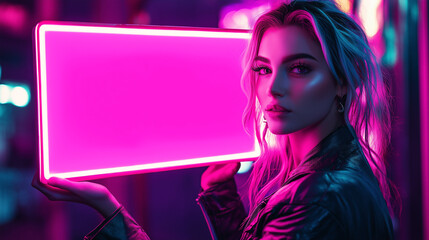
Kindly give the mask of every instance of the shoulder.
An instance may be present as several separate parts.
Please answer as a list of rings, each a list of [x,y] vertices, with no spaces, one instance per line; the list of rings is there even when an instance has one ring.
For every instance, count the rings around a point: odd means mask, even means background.
[[[341,170],[339,171],[325,171],[309,173],[295,180],[278,190],[270,199],[266,209],[269,213],[271,219],[294,216],[300,213],[300,220],[303,229],[312,228],[316,227],[321,229],[332,228],[341,229],[341,232],[347,234],[359,232],[364,236],[373,232],[378,232],[382,230],[383,234],[390,231],[391,225],[390,218],[386,204],[376,181],[370,176],[358,171]],[[375,229],[367,229],[368,225],[376,226]]]
[[[373,198],[382,197],[378,184],[375,179],[362,172],[349,170],[338,170],[334,171],[324,171],[308,173],[296,179],[278,190],[270,199],[269,203],[270,205],[301,204],[316,204],[327,207],[328,209],[332,202],[339,202],[347,200],[347,202],[356,201],[361,197],[366,199],[370,196]]]

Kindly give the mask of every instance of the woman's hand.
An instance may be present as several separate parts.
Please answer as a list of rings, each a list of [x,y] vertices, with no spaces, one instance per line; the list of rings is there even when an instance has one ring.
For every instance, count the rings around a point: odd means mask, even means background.
[[[110,216],[121,205],[105,186],[90,182],[76,182],[55,177],[51,177],[47,182],[47,184],[41,183],[37,172],[32,181],[32,186],[40,191],[52,201],[67,201],[81,203],[92,207],[105,217]]]
[[[240,167],[240,162],[235,162],[233,163],[210,165],[202,175],[201,180],[201,187],[205,190],[217,184],[225,182],[233,178],[235,174],[236,174]]]

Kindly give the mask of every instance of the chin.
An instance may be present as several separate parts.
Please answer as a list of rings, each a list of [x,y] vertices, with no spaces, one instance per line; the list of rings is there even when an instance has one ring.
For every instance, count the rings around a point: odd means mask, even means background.
[[[292,133],[297,131],[289,126],[276,126],[270,127],[269,123],[268,126],[268,128],[272,134],[279,135],[284,135]]]

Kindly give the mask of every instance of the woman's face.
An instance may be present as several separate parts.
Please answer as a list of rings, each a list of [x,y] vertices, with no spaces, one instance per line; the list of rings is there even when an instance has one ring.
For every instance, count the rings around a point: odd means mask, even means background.
[[[328,116],[328,114],[337,113],[333,108],[337,108],[335,101],[336,91],[336,86],[323,55],[320,45],[315,41],[302,29],[296,26],[284,26],[286,27],[269,28],[265,33],[262,38],[258,54],[255,58],[252,68],[256,73],[256,79],[257,97],[261,106],[271,132],[275,134],[288,134],[308,127],[315,126]],[[276,105],[282,107],[272,109],[271,105]]]

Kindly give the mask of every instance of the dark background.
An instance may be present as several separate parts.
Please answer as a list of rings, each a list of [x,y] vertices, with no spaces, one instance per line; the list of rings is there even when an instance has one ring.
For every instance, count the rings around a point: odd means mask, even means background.
[[[22,84],[29,87],[31,96],[29,104],[25,107],[17,107],[11,104],[0,104],[0,239],[42,239],[46,240],[63,239],[80,239],[99,224],[102,219],[96,212],[88,207],[72,203],[51,202],[39,192],[30,186],[38,158],[38,152],[35,80],[33,66],[32,28],[41,20],[50,20],[129,24],[140,24],[209,27],[219,27],[222,11],[232,6],[246,7],[264,3],[264,1],[235,0],[34,0],[0,0],[0,61],[1,73],[0,82]],[[391,178],[398,188],[402,198],[402,214],[394,222],[397,239],[423,239],[422,186],[422,174],[429,174],[429,169],[422,169],[421,142],[422,133],[420,127],[421,112],[419,90],[420,86],[419,73],[420,68],[428,68],[419,64],[419,33],[417,28],[421,10],[418,6],[419,0],[382,0],[381,6],[384,17],[384,24],[379,34],[379,41],[386,46],[386,51],[378,56],[383,65],[383,69],[391,86],[391,92],[393,96],[393,113],[392,146],[387,159]],[[205,168],[187,169],[112,178],[96,181],[107,186],[118,199],[144,228],[152,239],[210,239],[210,235],[201,211],[195,200],[200,189],[200,177]],[[245,195],[248,173],[236,175],[241,194]],[[360,1],[351,1],[352,11],[357,14]]]

